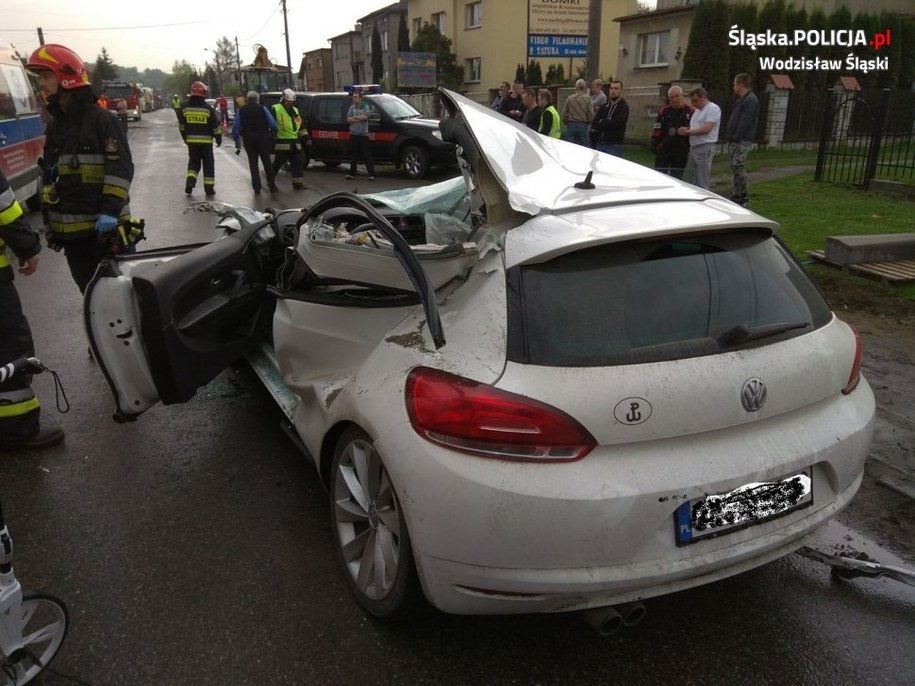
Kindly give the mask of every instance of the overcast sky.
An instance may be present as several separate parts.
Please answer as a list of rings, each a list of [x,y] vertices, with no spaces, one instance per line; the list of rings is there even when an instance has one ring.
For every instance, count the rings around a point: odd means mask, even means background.
[[[199,67],[213,58],[204,48],[213,49],[221,37],[238,38],[241,61],[245,65],[253,61],[255,44],[264,44],[274,62],[286,63],[286,55],[281,1],[248,2],[237,0],[197,2],[193,0],[0,0],[0,37],[10,41],[26,56],[39,45],[37,28],[42,27],[45,42],[62,44],[72,49],[91,67],[103,46],[117,65],[128,67],[159,69],[170,72],[175,61],[183,59]],[[393,0],[339,0],[335,2],[318,2],[314,0],[286,0],[292,68],[297,69],[303,52],[329,46],[327,39],[352,29],[359,18],[391,4]]]

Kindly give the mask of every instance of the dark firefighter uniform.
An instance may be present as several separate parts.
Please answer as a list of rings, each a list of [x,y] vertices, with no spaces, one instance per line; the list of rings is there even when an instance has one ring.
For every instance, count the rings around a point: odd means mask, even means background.
[[[186,194],[191,194],[196,184],[199,172],[202,165],[204,189],[207,196],[215,195],[215,167],[213,149],[214,139],[217,147],[222,145],[222,129],[214,109],[206,103],[204,96],[192,95],[186,104],[181,108],[179,118],[179,130],[188,148],[188,160],[185,189]]]
[[[690,137],[677,135],[677,128],[682,127],[688,127],[694,109],[689,105],[685,104],[678,109],[665,104],[659,111],[651,135],[651,145],[655,155],[655,169],[682,180],[689,154],[690,144]]]
[[[16,258],[27,259],[39,253],[41,248],[39,236],[21,216],[23,213],[4,175],[0,170],[0,365],[8,364],[21,357],[34,355],[34,348],[29,324],[23,313],[19,296],[13,283],[14,271],[8,248],[12,250]],[[0,384],[0,448],[10,448],[39,432],[40,404],[30,385],[31,375],[20,374]]]
[[[96,241],[96,223],[100,214],[116,217],[122,222],[130,219],[128,192],[133,178],[134,168],[126,135],[115,114],[98,106],[91,95],[91,88],[77,90],[65,111],[54,112],[47,128],[42,165],[43,170],[42,209],[48,232],[48,244],[55,249],[64,248],[71,273],[81,292],[85,290],[107,248]]]
[[[293,189],[305,188],[303,168],[304,149],[307,144],[308,135],[307,128],[303,127],[303,121],[295,104],[286,100],[282,100],[272,106],[272,112],[277,124],[277,133],[274,145],[273,174],[276,179],[285,161],[289,161],[291,168]]]

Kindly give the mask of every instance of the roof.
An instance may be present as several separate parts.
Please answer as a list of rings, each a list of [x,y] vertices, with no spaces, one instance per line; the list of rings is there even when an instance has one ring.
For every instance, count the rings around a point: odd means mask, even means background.
[[[837,85],[841,85],[846,91],[861,91],[862,87],[856,78],[852,76],[840,76],[837,82]]]
[[[407,9],[406,2],[397,2],[372,12],[364,16],[357,20],[360,23],[365,23],[366,21],[382,15],[394,13],[400,13],[407,14]]]
[[[794,89],[794,85],[791,79],[788,75],[780,74],[770,74],[769,77],[772,83],[777,89],[788,90]]]
[[[653,19],[664,16],[695,12],[696,5],[686,5],[666,9],[638,13],[614,18],[612,21],[622,23],[636,21],[642,19]]]

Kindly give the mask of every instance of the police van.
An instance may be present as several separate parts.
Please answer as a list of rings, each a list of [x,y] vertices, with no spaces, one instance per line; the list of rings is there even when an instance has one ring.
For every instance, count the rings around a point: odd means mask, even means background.
[[[41,174],[38,163],[43,150],[45,126],[38,103],[18,52],[11,43],[0,38],[0,167],[7,178],[18,200],[25,203],[32,209],[38,208]]]
[[[373,159],[376,164],[391,164],[400,169],[411,179],[425,178],[434,166],[444,167],[457,164],[454,144],[442,140],[438,120],[423,117],[421,113],[396,95],[382,93],[378,85],[346,86],[343,92],[296,92],[296,103],[308,129],[311,143],[306,153],[306,166],[311,159],[315,159],[330,167],[349,162],[349,125],[346,120],[346,114],[352,102],[352,92],[357,89],[364,94],[364,101],[369,108],[369,135]],[[281,92],[265,92],[260,94],[260,102],[269,108],[281,99]]]

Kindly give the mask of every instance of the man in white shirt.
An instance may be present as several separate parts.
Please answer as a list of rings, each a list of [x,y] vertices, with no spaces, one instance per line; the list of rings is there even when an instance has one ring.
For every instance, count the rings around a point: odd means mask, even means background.
[[[695,185],[705,189],[709,189],[711,167],[719,132],[721,119],[721,110],[717,105],[709,101],[707,91],[700,86],[690,91],[690,100],[695,110],[690,120],[690,125],[678,128],[678,134],[682,136],[688,136],[690,140],[690,150],[686,168],[686,179],[693,179]]]

